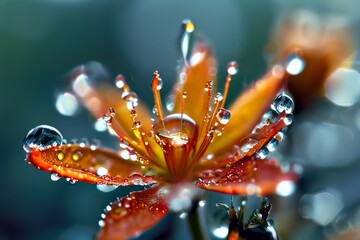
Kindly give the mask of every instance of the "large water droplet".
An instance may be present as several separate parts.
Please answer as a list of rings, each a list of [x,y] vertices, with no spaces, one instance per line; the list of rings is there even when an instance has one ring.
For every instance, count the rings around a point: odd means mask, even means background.
[[[114,185],[99,185],[101,184],[97,185],[97,189],[102,192],[106,192],[104,193],[110,192],[116,190],[118,186]]]
[[[56,129],[50,126],[46,125],[41,125],[36,127],[29,131],[25,138],[23,142],[23,147],[26,152],[29,152],[32,148],[53,146],[60,145],[61,145],[63,141],[63,138],[60,132]]]
[[[218,121],[222,124],[225,125],[229,122],[230,118],[231,115],[229,110],[222,108],[220,109],[219,109],[216,116]]]
[[[285,111],[286,114],[292,113],[294,108],[294,102],[291,98],[291,97],[287,95],[284,92],[276,98],[273,103],[274,107],[275,107],[276,111],[280,113]]]
[[[297,53],[293,53],[289,55],[286,60],[286,70],[289,74],[294,75],[300,74],[303,70],[305,66],[305,62],[304,61]]]
[[[229,75],[233,75],[237,74],[239,69],[238,66],[237,62],[236,61],[232,61],[228,63],[227,67],[227,71]]]
[[[76,98],[73,94],[66,92],[58,95],[56,101],[55,105],[58,112],[63,115],[66,116],[73,116],[76,112],[77,111],[79,106],[78,102]]]
[[[272,108],[271,108],[263,115],[262,119],[265,120],[267,120],[265,119],[272,121],[270,122],[274,122],[277,118],[279,114]]]
[[[293,117],[294,118],[292,114],[289,114],[285,116],[283,120],[286,125],[290,125],[293,121]]]
[[[134,110],[137,105],[138,107],[138,98],[136,93],[134,92],[129,92],[126,96],[126,105],[129,110]]]

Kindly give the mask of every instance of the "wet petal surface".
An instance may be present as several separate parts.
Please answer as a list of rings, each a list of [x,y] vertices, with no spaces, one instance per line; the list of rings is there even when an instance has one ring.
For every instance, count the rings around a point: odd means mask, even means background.
[[[295,174],[291,173],[284,173],[281,168],[277,165],[275,160],[262,160],[254,158],[246,158],[243,160],[235,163],[229,166],[213,170],[203,171],[200,175],[198,183],[197,181],[197,186],[209,190],[229,194],[256,195],[266,195],[274,192],[278,184],[283,181],[295,180]]]
[[[81,146],[77,144],[70,144],[61,146],[49,147],[41,150],[37,147],[28,153],[27,160],[38,168],[49,172],[56,173],[59,177],[63,177],[96,184],[119,185],[140,185],[156,183],[155,178],[148,176],[143,176],[143,171],[149,167],[145,161],[143,166],[140,161],[127,160],[121,157],[115,152],[108,150],[99,148],[93,149],[89,146]]]
[[[108,206],[103,216],[105,218],[99,222],[103,227],[99,233],[98,239],[103,240],[113,240],[126,239],[137,236],[154,225],[163,218],[168,211],[168,207],[164,200],[164,199],[159,187],[156,187],[138,192],[133,192]]]

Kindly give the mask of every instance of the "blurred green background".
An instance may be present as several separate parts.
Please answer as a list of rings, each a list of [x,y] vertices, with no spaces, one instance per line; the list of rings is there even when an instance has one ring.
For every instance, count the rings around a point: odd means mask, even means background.
[[[123,74],[134,91],[151,106],[152,102],[150,84],[154,70],[159,70],[164,82],[164,92],[170,90],[176,78],[176,64],[180,57],[178,42],[181,20],[188,18],[195,22],[196,30],[207,37],[215,50],[219,65],[218,75],[221,84],[225,78],[227,61],[235,60],[239,62],[240,71],[233,83],[232,100],[244,86],[264,73],[267,68],[264,49],[270,37],[270,33],[280,17],[293,10],[303,8],[322,14],[336,14],[347,17],[352,22],[354,34],[357,38],[360,29],[358,12],[360,1],[251,1],[247,0],[215,1],[208,0],[192,1],[156,0],[152,1],[78,0],[54,0],[20,1],[0,0],[0,94],[1,132],[0,145],[2,156],[0,191],[0,239],[92,239],[98,228],[97,222],[104,207],[118,196],[126,195],[131,188],[122,188],[110,193],[99,192],[95,186],[79,183],[72,185],[63,180],[55,182],[50,180],[50,175],[24,163],[25,153],[22,147],[22,140],[30,129],[42,123],[57,127],[66,139],[87,137],[100,139],[104,146],[116,147],[116,141],[106,133],[95,131],[93,127],[94,119],[83,109],[74,117],[60,116],[55,107],[56,93],[67,86],[69,72],[78,65],[92,61],[98,61],[106,67],[112,80],[119,72]],[[310,220],[305,220],[298,214],[303,194],[308,194],[331,188],[339,192],[342,210],[356,211],[360,198],[360,193],[356,184],[359,180],[359,150],[349,150],[354,152],[352,160],[343,166],[315,166],[303,159],[304,175],[295,194],[287,198],[274,197],[274,215],[292,212],[294,224],[284,239],[326,239],[326,233],[332,223],[323,225]],[[164,238],[176,238],[176,234],[184,234],[186,225],[173,214],[144,238],[151,239],[161,235],[167,229],[171,230]],[[360,120],[357,103],[350,109],[339,109],[327,104],[315,112],[317,120],[332,114],[347,112],[344,118],[353,119],[356,115]],[[353,143],[358,144],[359,127],[349,129],[354,133]],[[228,201],[228,197],[210,195],[215,200]],[[299,122],[308,119],[314,115],[303,115]],[[294,151],[294,145],[287,150],[289,157]],[[277,227],[282,224],[280,216],[278,222],[274,216]],[[301,152],[302,146],[297,145],[296,150]],[[351,215],[345,213],[345,219]]]

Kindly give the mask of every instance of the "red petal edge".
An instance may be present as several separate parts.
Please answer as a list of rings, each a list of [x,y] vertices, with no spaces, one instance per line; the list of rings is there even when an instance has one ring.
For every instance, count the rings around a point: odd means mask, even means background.
[[[160,186],[149,189],[131,193],[126,197],[124,197],[108,206],[104,215],[104,219],[100,221],[100,225],[104,224],[104,227],[100,231],[98,235],[98,240],[117,240],[126,239],[137,236],[154,225],[162,219],[168,211],[168,207],[164,200],[164,196],[161,192]]]
[[[75,144],[69,144],[43,149],[33,149],[27,156],[28,161],[33,164],[39,169],[58,174],[59,176],[90,183],[112,185],[141,185],[157,183],[154,177],[147,176],[143,176],[141,167],[139,163],[123,159],[115,152],[109,150],[98,148],[94,150],[87,146],[83,147]],[[98,169],[102,168],[100,172]]]
[[[229,194],[254,195],[266,195],[275,192],[277,186],[280,182],[287,181],[295,181],[297,177],[294,172],[285,173],[276,163],[275,159],[268,159],[262,160],[254,158],[247,158],[237,162],[227,167],[225,167],[215,170],[206,170],[201,173],[199,177],[199,181],[197,182],[197,186],[204,189]]]

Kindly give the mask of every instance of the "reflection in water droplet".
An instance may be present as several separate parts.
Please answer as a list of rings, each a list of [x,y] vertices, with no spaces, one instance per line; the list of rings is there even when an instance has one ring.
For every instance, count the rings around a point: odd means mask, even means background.
[[[73,116],[76,112],[78,109],[79,105],[77,100],[75,96],[70,93],[66,92],[65,93],[59,94],[57,97],[55,105],[58,112],[63,115],[66,116]]]
[[[50,177],[52,181],[58,181],[61,177],[56,173],[52,173]]]
[[[100,176],[104,176],[108,174],[108,170],[104,167],[99,167],[96,172],[97,175]]]
[[[23,141],[23,147],[26,152],[29,152],[32,148],[53,146],[60,145],[61,145],[63,141],[63,138],[60,132],[56,129],[50,126],[46,125],[41,125],[36,127],[29,131],[27,135]]]
[[[277,112],[272,108],[271,108],[263,115],[262,119],[265,120],[270,120],[270,122],[274,122],[277,118],[278,116],[278,112]]]
[[[239,69],[238,66],[237,62],[236,61],[232,61],[228,63],[227,67],[227,71],[229,75],[233,75],[237,74]]]
[[[289,74],[294,75],[300,74],[303,70],[305,66],[305,62],[304,61],[298,54],[294,53],[288,56],[286,62],[286,70]]]
[[[222,108],[220,109],[219,109],[216,116],[218,121],[222,124],[225,125],[229,122],[230,118],[231,115],[229,110]]]
[[[276,110],[276,111],[280,113],[285,111],[285,113],[289,114],[293,112],[294,106],[294,102],[291,98],[291,97],[287,95],[284,92],[278,96],[274,101],[273,104]]]
[[[141,122],[137,120],[135,121],[134,122],[132,126],[132,129],[139,129],[141,126]]]

